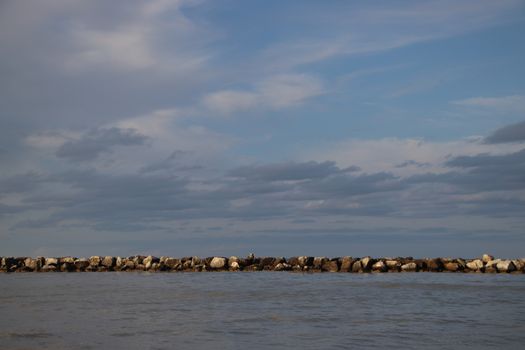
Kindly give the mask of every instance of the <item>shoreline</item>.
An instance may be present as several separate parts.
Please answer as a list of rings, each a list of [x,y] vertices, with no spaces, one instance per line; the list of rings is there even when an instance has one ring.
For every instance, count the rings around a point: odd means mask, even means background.
[[[499,259],[487,254],[475,259],[449,258],[431,258],[415,259],[411,257],[391,257],[373,258],[369,256],[358,258],[348,256],[331,258],[327,257],[299,256],[287,258],[281,257],[256,257],[252,253],[246,257],[224,257],[218,256],[202,258],[194,256],[181,258],[146,256],[139,255],[127,257],[111,256],[92,256],[88,258],[64,257],[0,257],[0,272],[8,273],[19,272],[96,272],[129,271],[172,272],[254,271],[330,272],[355,273],[419,272],[491,273],[525,273],[525,258],[515,259]]]

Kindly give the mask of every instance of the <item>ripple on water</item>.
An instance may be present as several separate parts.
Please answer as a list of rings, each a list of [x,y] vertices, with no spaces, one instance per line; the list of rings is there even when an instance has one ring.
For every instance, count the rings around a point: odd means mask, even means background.
[[[178,349],[218,347],[222,348],[281,349],[298,348],[307,349],[351,347],[360,348],[446,348],[507,349],[519,348],[525,341],[525,303],[522,296],[525,292],[525,275],[407,274],[360,275],[350,274],[296,274],[274,273],[204,274],[132,274],[35,274],[30,277],[0,276],[2,291],[0,298],[0,348],[32,348],[45,349],[68,348],[141,348],[170,349],[176,344]]]

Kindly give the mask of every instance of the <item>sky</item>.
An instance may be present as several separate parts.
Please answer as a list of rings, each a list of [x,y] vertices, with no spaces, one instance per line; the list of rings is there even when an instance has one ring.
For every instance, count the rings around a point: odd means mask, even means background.
[[[4,0],[0,6],[0,255],[119,255],[144,254],[180,256],[247,255],[408,256],[477,256],[486,252],[505,257],[525,256],[525,1],[516,0],[373,1],[302,1],[164,0],[138,1]]]

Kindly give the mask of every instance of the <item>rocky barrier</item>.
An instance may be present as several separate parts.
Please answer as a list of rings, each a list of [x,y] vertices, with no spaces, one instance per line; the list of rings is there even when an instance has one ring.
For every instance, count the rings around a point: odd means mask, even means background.
[[[445,258],[433,258],[415,259],[411,257],[383,258],[376,258],[368,257],[356,258],[348,256],[331,258],[325,257],[301,256],[287,258],[281,257],[256,257],[252,253],[246,257],[185,257],[181,258],[145,256],[118,257],[108,256],[93,256],[89,258],[63,257],[1,257],[0,272],[95,272],[118,271],[187,272],[218,271],[280,271],[313,272],[383,273],[390,272],[452,272],[501,273],[525,273],[525,258],[519,259],[496,259],[492,256],[486,254],[477,259]]]

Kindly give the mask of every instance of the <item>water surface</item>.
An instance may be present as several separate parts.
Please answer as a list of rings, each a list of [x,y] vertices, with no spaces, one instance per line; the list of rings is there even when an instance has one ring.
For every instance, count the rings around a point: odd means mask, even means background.
[[[212,348],[237,349],[283,349],[370,348],[439,349],[446,348],[479,349],[515,349],[525,344],[525,275],[491,275],[447,273],[353,274],[340,273],[306,274],[275,272],[233,273],[34,273],[0,274],[0,349],[98,349],[103,348],[126,349],[202,349]]]

